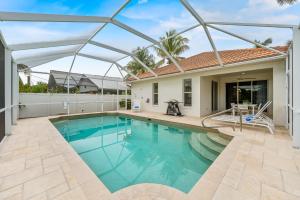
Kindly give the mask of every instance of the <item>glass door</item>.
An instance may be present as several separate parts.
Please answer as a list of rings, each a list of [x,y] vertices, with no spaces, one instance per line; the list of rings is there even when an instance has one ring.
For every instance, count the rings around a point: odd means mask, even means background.
[[[212,81],[212,105],[211,103],[212,107],[212,111],[215,112],[213,111],[218,111],[218,82],[216,81]]]
[[[232,108],[231,107],[231,103],[235,103],[236,105],[237,101],[237,82],[233,82],[235,83],[226,83],[226,109]]]
[[[226,109],[232,108],[231,107],[231,103],[246,104],[258,104],[256,105],[262,104],[262,105],[266,103],[268,99],[268,97],[267,80],[261,80],[257,81],[250,81],[240,82],[226,83]]]
[[[253,85],[252,93],[253,99],[252,103],[257,105],[262,104],[262,105],[266,103],[268,98],[267,97],[267,81],[265,80],[261,80],[263,81],[253,81],[252,85]]]
[[[238,103],[241,104],[251,104],[252,102],[252,96],[251,92],[252,88],[251,85],[251,81],[246,81],[248,82],[238,82]]]

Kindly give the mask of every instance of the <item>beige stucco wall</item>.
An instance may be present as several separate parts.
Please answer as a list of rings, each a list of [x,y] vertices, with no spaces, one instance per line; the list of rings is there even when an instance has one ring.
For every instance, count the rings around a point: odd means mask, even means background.
[[[184,107],[183,104],[180,104],[180,108],[182,112],[186,115],[193,116],[200,116],[200,106],[199,102],[200,90],[200,76],[197,74],[191,74],[187,75],[183,75],[174,77],[170,77],[161,79],[156,79],[146,81],[138,82],[132,84],[132,99],[140,99],[142,106],[142,110],[154,112],[165,113],[167,108],[167,103],[164,102],[175,99],[181,102],[183,101],[183,80],[186,78],[192,78],[192,93],[193,91],[192,100],[192,107]],[[158,105],[153,105],[152,96],[152,84],[157,82],[159,83],[158,90],[159,95],[158,100]],[[149,99],[149,103],[147,103],[147,99]]]
[[[274,120],[277,125],[285,125],[286,117],[284,112],[286,103],[285,96],[285,62],[282,58],[282,60],[262,62],[251,64],[228,67],[220,69],[201,71],[174,76],[164,77],[159,78],[133,82],[132,85],[132,99],[140,99],[142,103],[142,110],[153,112],[166,113],[167,104],[163,102],[173,99],[176,99],[183,102],[183,79],[188,78],[192,78],[192,88],[193,92],[192,101],[192,107],[184,107],[181,103],[180,107],[183,114],[190,116],[202,116],[211,113],[211,81],[214,80],[219,82],[219,89],[218,93],[219,97],[219,110],[225,110],[225,86],[226,82],[232,82],[237,81],[240,77],[240,72],[248,72],[242,77],[255,78],[254,80],[268,80],[268,96],[270,100],[273,100],[273,107],[269,111],[274,113]],[[155,81],[159,83],[159,105],[152,105],[152,85]],[[146,99],[149,99],[149,103],[147,103]]]
[[[286,76],[285,67],[283,66],[273,67],[273,112],[274,120],[275,124],[282,126],[287,126],[287,97],[288,93],[287,91]]]

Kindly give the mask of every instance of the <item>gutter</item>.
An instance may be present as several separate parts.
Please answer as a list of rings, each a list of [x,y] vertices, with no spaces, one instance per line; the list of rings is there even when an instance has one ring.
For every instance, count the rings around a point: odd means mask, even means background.
[[[254,64],[262,62],[274,61],[283,59],[287,56],[281,55],[277,56],[271,57],[266,58],[258,59],[247,61],[235,63],[224,65],[223,67],[217,66],[203,68],[187,71],[186,71],[183,73],[178,72],[170,74],[162,75],[157,76],[159,77],[153,77],[145,78],[138,80],[128,81],[131,83],[139,82],[156,79],[171,77],[187,74],[195,73],[200,72],[210,71],[214,70],[221,69],[229,68],[242,65]]]

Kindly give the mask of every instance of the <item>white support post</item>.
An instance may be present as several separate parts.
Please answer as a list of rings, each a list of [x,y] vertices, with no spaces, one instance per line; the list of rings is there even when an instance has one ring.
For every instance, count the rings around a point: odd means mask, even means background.
[[[63,40],[51,41],[39,42],[25,43],[9,45],[9,47],[8,48],[13,51],[27,50],[34,49],[46,48],[53,47],[59,47],[63,46],[76,45],[83,44],[87,39],[83,37],[80,37],[76,38],[72,38]]]
[[[293,98],[293,103],[292,107],[293,111],[293,146],[296,148],[300,148],[300,91],[299,89],[300,81],[299,77],[300,73],[300,56],[299,58],[300,52],[300,29],[295,27],[293,30],[293,57],[292,72],[293,82],[292,86]]]
[[[235,22],[213,21],[207,21],[206,24],[223,25],[228,26],[226,25],[233,26],[243,26],[262,27],[266,28],[264,27],[277,28],[282,28],[286,29],[287,28],[291,28],[291,29],[296,26],[295,25],[287,24],[269,24],[255,23],[251,23]]]
[[[167,37],[166,37],[162,40],[160,41],[162,42],[169,39],[176,37],[179,35],[181,35],[200,26],[201,26],[201,24],[197,24],[197,25],[192,26],[171,36]],[[144,49],[148,49],[156,45],[154,44],[153,43],[143,48]],[[131,55],[127,55],[125,56],[120,58],[116,61],[119,61],[126,58],[130,56]]]
[[[70,96],[69,98],[70,94],[70,74],[76,59],[76,54],[75,54],[70,68],[67,76],[67,90],[68,96],[67,100],[68,98],[67,106],[68,104],[67,109],[67,113],[69,116],[70,112]]]
[[[219,54],[217,50],[213,40],[205,22],[202,18],[194,9],[186,0],[180,0],[183,5],[194,17],[203,27],[203,28],[210,43],[213,50],[218,61],[220,66],[223,67],[223,62],[220,55]]]
[[[132,73],[124,67],[119,64],[120,63],[115,62],[114,64],[124,71],[126,72],[133,77],[138,80],[140,80],[140,78]]]
[[[224,33],[237,38],[250,43],[256,45],[260,47],[277,53],[282,55],[287,56],[287,54],[276,49],[269,47],[266,46],[257,42],[251,40],[244,37],[231,32],[225,30],[212,25],[207,25],[207,26],[216,30]]]
[[[10,136],[11,132],[12,119],[11,114],[12,114],[11,101],[12,92],[11,81],[12,76],[11,74],[12,70],[12,66],[11,51],[5,49],[5,108],[9,108],[5,111],[5,134]]]
[[[143,68],[144,68],[151,73],[156,77],[159,76],[151,69],[137,57],[132,53],[116,48],[105,44],[94,41],[89,41],[89,43],[102,48],[110,50],[116,52],[129,56],[130,56],[135,60],[141,64]]]
[[[69,98],[70,90],[70,71],[67,75],[67,93],[68,95],[67,100],[68,98],[67,105],[67,113],[69,116],[70,112],[70,102],[69,104],[70,100],[70,96]]]
[[[127,94],[127,81],[126,83],[125,96],[125,108],[126,112],[128,108],[127,105],[128,100],[127,97],[128,99]]]
[[[177,61],[173,58],[170,54],[159,41],[157,41],[154,39],[134,29],[130,27],[125,24],[121,23],[120,21],[112,19],[112,23],[115,25],[137,36],[152,43],[156,45],[164,51],[164,52],[167,56],[177,68],[180,72],[184,72],[184,71]]]
[[[13,110],[12,115],[12,124],[16,125],[18,117],[19,105],[18,107],[19,101],[19,78],[17,69],[17,65],[18,64],[14,63],[12,65],[12,101],[11,101],[14,106],[12,109]]]
[[[124,4],[122,5],[121,6],[111,17],[110,19],[109,17],[109,21],[108,21],[96,29],[95,33],[94,31],[93,33],[80,48],[77,49],[76,54],[78,54],[86,45],[91,40],[100,32],[105,28],[108,23],[111,23],[111,20],[117,16],[130,2],[130,0],[126,0]]]
[[[74,22],[81,23],[108,23],[110,22],[110,18],[106,17],[90,16],[68,15],[47,14],[35,13],[31,13],[11,12],[0,12],[0,20],[3,21],[11,21],[32,22],[71,22],[76,23]]]
[[[119,111],[119,84],[116,80],[117,86],[117,111]]]

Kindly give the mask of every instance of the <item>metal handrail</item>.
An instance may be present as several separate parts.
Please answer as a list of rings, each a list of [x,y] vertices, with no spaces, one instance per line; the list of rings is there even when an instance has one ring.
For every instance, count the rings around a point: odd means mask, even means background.
[[[0,109],[0,113],[1,113],[14,107],[18,106],[18,104],[14,105],[11,105],[7,107],[2,108]]]
[[[211,115],[209,115],[205,117],[201,120],[202,126],[206,128],[219,128],[228,127],[232,127],[233,131],[235,131],[235,128],[236,122],[235,125],[231,126],[227,125],[221,126],[222,125],[218,126],[206,126],[204,122],[208,119],[219,115],[225,113],[230,112],[228,111],[233,111],[237,110],[239,114],[240,118],[240,130],[241,132],[243,127],[242,118],[242,114],[239,108],[238,107],[234,107],[217,113],[215,113]]]

